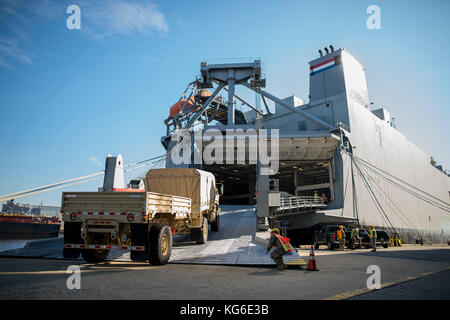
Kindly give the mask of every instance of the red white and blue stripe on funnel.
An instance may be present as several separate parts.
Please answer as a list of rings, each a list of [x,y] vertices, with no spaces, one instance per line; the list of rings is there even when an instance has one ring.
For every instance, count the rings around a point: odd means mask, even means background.
[[[330,58],[332,59],[327,60],[315,65],[311,66],[310,67],[310,75],[318,74],[319,73],[330,69],[336,66],[337,64],[335,60],[335,58]]]

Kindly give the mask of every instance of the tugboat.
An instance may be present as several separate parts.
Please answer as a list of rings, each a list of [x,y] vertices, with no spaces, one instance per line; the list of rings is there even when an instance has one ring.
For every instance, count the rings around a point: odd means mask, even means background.
[[[15,204],[13,200],[9,200],[3,206],[0,215],[0,238],[34,239],[54,237],[58,237],[61,226],[61,222],[58,217],[52,217],[41,214],[41,208],[37,206],[19,204]]]

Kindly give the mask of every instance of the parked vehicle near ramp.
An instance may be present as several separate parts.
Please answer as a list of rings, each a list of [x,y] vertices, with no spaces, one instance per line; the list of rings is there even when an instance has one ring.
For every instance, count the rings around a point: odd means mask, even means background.
[[[339,242],[337,238],[337,232],[339,229],[339,225],[333,225],[324,225],[314,232],[314,245],[315,249],[318,249],[320,245],[327,245],[328,249],[332,250],[334,248],[339,246]],[[344,225],[344,232],[348,233],[347,232],[347,230],[345,226]]]

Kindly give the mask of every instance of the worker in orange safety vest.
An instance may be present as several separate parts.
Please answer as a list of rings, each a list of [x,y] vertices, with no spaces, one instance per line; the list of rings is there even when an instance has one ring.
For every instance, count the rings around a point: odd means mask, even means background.
[[[345,232],[342,225],[340,225],[338,230],[337,233],[337,238],[339,242],[339,250],[344,251],[345,239],[346,237]]]
[[[281,271],[281,270],[286,268],[287,266],[283,261],[283,256],[293,249],[292,248],[289,242],[290,242],[289,238],[286,238],[279,235],[279,228],[275,228],[271,230],[271,235],[267,249],[266,254],[274,247],[275,248],[272,252],[270,256],[273,261],[277,264],[277,269]]]

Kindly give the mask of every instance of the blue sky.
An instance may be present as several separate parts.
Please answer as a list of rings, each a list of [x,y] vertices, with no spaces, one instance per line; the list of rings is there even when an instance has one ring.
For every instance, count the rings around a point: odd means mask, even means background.
[[[170,106],[177,100],[187,84],[199,73],[200,61],[211,59],[261,57],[267,79],[267,89],[280,97],[295,95],[304,98],[308,96],[308,62],[317,56],[317,50],[332,43],[335,48],[344,47],[365,66],[370,99],[378,106],[387,108],[396,119],[398,129],[445,167],[450,169],[449,126],[449,59],[450,1],[444,1],[271,1],[173,1],[43,0],[27,1],[0,0],[0,194],[14,192],[96,172],[103,169],[105,155],[122,153],[126,164],[164,154],[159,138],[166,132],[163,120],[167,118]],[[66,8],[73,3],[81,8],[81,30],[69,30],[66,26]],[[366,27],[367,7],[374,4],[381,8],[381,30],[370,30]],[[60,205],[61,190],[19,200],[24,202]],[[96,190],[101,181],[69,188],[73,190]]]

